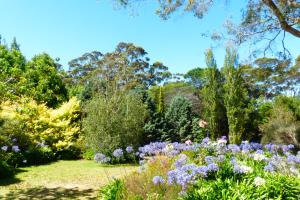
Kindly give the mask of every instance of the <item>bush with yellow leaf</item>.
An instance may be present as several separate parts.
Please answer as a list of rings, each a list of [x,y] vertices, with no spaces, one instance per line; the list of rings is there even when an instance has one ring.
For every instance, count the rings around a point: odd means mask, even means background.
[[[57,152],[64,151],[71,148],[72,150],[80,138],[80,125],[79,121],[80,117],[80,103],[76,98],[72,98],[67,102],[66,102],[56,109],[49,108],[44,104],[39,104],[34,100],[27,98],[22,98],[19,100],[14,102],[10,101],[2,102],[0,110],[0,117],[3,121],[2,125],[0,129],[1,134],[5,135],[10,138],[14,137],[19,139],[20,147],[26,149],[31,145],[37,145],[42,143],[52,149],[53,152]]]

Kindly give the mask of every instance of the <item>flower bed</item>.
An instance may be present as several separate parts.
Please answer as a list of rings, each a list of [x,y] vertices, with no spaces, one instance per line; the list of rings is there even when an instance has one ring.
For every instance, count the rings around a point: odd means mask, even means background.
[[[188,142],[184,144],[176,143],[156,142],[139,148],[139,151],[135,153],[141,159],[140,166],[138,171],[123,179],[123,186],[118,192],[122,189],[123,199],[256,199],[300,199],[300,152],[297,153],[293,145],[286,145],[250,143],[246,141],[239,145],[233,144],[227,144],[227,139],[224,137],[216,141],[210,141],[207,137],[200,143],[196,143]],[[106,187],[113,187],[113,183]],[[143,158],[149,158],[145,162]],[[103,191],[102,196],[107,195]]]

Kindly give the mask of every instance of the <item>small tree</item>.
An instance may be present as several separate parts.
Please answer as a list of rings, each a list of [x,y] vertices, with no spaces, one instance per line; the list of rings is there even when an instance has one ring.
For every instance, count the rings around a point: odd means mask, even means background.
[[[166,133],[162,136],[162,139],[168,141],[184,141],[188,139],[191,139],[192,125],[192,107],[191,102],[189,102],[186,98],[179,96],[175,96],[172,100],[166,112],[165,116],[167,125],[166,129]]]
[[[243,135],[247,118],[247,104],[246,104],[248,96],[247,95],[247,91],[244,86],[244,81],[242,76],[242,72],[241,68],[237,65],[237,57],[236,52],[231,50],[227,49],[227,53],[225,58],[224,69],[225,84],[224,85],[224,101],[227,112],[228,123],[229,127],[229,141],[232,143],[240,143]]]
[[[139,145],[143,136],[143,128],[146,115],[146,107],[143,103],[140,96],[134,93],[125,94],[123,93],[114,93],[113,95],[108,97],[102,95],[92,98],[85,107],[86,116],[83,121],[83,126],[88,145],[95,151],[107,154],[111,154],[113,150],[120,147],[124,148],[128,145],[132,145],[136,147]]]
[[[213,55],[212,51],[208,50],[206,53],[206,60],[207,68],[205,71],[205,83],[203,88],[201,91],[203,103],[204,108],[203,109],[205,117],[208,122],[210,132],[212,139],[215,139],[228,132],[221,126],[227,122],[223,120],[226,119],[226,114],[224,106],[223,97],[222,76],[220,72],[217,68],[216,62]]]

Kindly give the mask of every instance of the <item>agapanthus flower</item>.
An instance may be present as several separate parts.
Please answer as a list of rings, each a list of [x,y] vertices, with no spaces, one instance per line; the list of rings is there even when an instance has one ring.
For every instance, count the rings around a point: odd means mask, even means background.
[[[206,156],[204,159],[207,164],[209,164],[215,162],[216,158],[217,157],[211,156]]]
[[[12,142],[17,142],[17,140],[18,139],[14,138],[13,137]]]
[[[180,154],[178,159],[174,162],[174,164],[176,168],[181,168],[185,163],[186,165],[187,158],[188,157],[184,154]]]
[[[293,144],[289,144],[288,147],[289,151],[290,150],[294,149],[294,145]]]
[[[128,146],[127,148],[126,146],[126,152],[128,153],[132,153],[134,151],[132,146]]]
[[[20,151],[19,147],[15,145],[16,146],[12,146],[12,151],[13,151],[17,153],[17,152],[21,152]]]
[[[239,174],[244,174],[253,172],[253,169],[250,167],[245,165],[241,165],[235,164],[233,168],[233,172]]]
[[[2,146],[1,149],[3,151],[7,151],[8,150],[8,146]]]
[[[217,140],[217,144],[220,145],[226,145],[227,141],[227,140],[226,136],[222,136],[221,138]]]
[[[105,158],[106,156],[104,154],[100,153],[96,153],[94,157],[94,160],[97,162],[102,162]]]
[[[214,163],[210,163],[210,165],[209,163],[207,167],[209,172],[215,172],[219,170],[219,166],[218,165]]]
[[[233,153],[241,152],[239,151],[241,150],[239,146],[235,144],[230,144],[226,147]]]
[[[114,150],[113,152],[113,156],[117,158],[119,158],[123,156],[123,150],[119,148],[119,149]]]
[[[254,185],[256,186],[260,186],[265,184],[266,182],[266,180],[260,177],[256,177],[254,180]]]
[[[275,171],[273,164],[270,162],[269,161],[268,166],[267,164],[264,168],[265,171],[271,172],[271,173]]]
[[[263,154],[255,153],[252,155],[254,160],[259,161],[265,160],[266,158]]]
[[[152,180],[152,181],[155,185],[160,184],[162,184],[166,181],[162,178],[164,177],[158,176],[154,176]]]

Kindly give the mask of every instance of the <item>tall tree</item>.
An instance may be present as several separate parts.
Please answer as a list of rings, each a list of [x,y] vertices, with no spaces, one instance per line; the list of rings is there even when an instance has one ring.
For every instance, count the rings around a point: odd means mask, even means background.
[[[158,84],[168,79],[171,75],[166,66],[159,62],[156,62],[152,64],[148,63],[150,58],[146,57],[147,53],[142,47],[136,46],[134,44],[121,42],[116,47],[115,51],[107,53],[103,55],[97,52],[75,59],[69,63],[71,68],[70,72],[70,76],[74,75],[77,79],[81,77],[88,81],[99,80],[103,81],[104,87],[100,89],[107,94],[113,91],[122,90],[129,90],[139,85],[143,85],[145,87]]]
[[[47,104],[47,106],[53,107],[57,106],[68,98],[67,91],[62,79],[63,77],[60,71],[59,66],[49,55],[44,53],[33,57],[31,61],[27,63],[26,70],[24,75],[25,79],[23,83],[23,91],[25,95],[32,97],[39,102],[43,102]]]
[[[224,90],[224,101],[227,113],[228,122],[229,128],[229,141],[232,143],[240,143],[245,129],[245,125],[247,121],[247,106],[246,102],[248,97],[246,88],[244,86],[244,80],[243,80],[241,67],[237,64],[237,55],[235,51],[227,49],[227,53],[225,58],[224,67],[223,71],[225,79]]]
[[[188,82],[194,86],[195,88],[200,89],[203,87],[205,80],[206,82],[205,77],[206,77],[205,74],[205,69],[201,68],[195,68],[193,69],[188,71],[184,76],[184,77],[187,81]]]
[[[0,99],[6,98],[10,98],[15,97],[21,95],[22,84],[19,83],[24,79],[23,73],[24,75],[25,70],[26,60],[19,49],[13,48],[9,49],[7,46],[3,45],[0,44],[0,88],[1,92],[0,96],[3,97]]]
[[[203,109],[205,117],[208,122],[208,124],[211,136],[214,140],[226,133],[226,127],[224,130],[224,120],[226,117],[223,99],[223,90],[222,86],[223,82],[221,74],[217,67],[216,61],[215,61],[212,50],[208,50],[206,53],[206,61],[207,69],[205,70],[206,74],[206,81],[202,90],[201,91],[201,96],[203,103],[204,108]],[[226,125],[226,120],[225,123]]]

